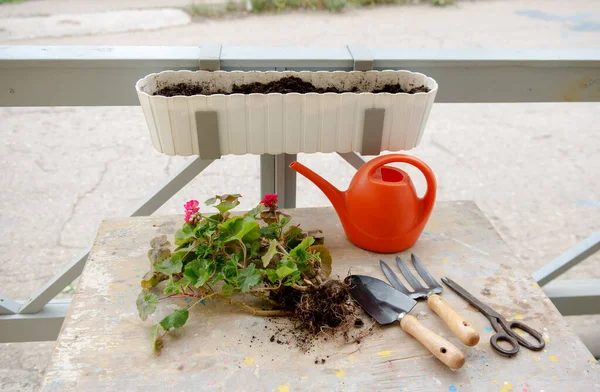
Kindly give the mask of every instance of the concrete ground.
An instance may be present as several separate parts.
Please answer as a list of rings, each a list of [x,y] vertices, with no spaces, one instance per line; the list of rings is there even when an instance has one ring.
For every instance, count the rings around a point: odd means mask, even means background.
[[[17,299],[26,299],[93,240],[99,223],[104,217],[126,215],[152,190],[189,159],[164,156],[153,150],[140,107],[66,108],[0,108],[0,163],[2,168],[0,202],[0,294]],[[439,180],[439,200],[473,199],[478,203],[516,254],[514,265],[532,272],[600,227],[600,132],[598,103],[558,103],[554,104],[435,104],[421,145],[410,152],[430,163]],[[93,35],[84,35],[84,26],[67,37],[23,39],[0,38],[0,44],[31,45],[199,45],[207,43],[234,45],[339,47],[351,42],[378,47],[491,48],[600,48],[600,3],[590,0],[565,2],[557,0],[460,2],[455,7],[439,8],[422,5],[353,10],[338,14],[307,12],[198,21],[153,31],[110,32],[110,23]],[[202,200],[216,193],[243,193],[242,209],[253,206],[259,199],[259,158],[227,156],[216,162],[157,212],[161,214],[182,213],[182,203],[191,198]],[[32,391],[38,389],[53,348],[53,342],[0,344],[0,391]],[[144,7],[174,7],[182,4],[166,0],[139,1],[135,0],[105,1],[101,6],[92,1],[45,0],[0,6],[0,19],[55,14],[92,13]],[[300,155],[300,160],[340,187],[345,187],[355,171],[336,155]],[[300,176],[298,180],[298,206],[326,206],[329,202],[313,185]],[[600,278],[600,254],[569,271],[564,278],[575,279]],[[598,316],[567,318],[581,334],[598,335]],[[423,179],[411,170],[422,193]]]

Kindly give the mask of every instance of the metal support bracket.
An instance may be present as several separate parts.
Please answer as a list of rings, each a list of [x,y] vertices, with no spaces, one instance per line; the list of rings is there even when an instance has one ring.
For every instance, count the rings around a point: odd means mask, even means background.
[[[152,194],[152,195],[131,213],[130,216],[149,216],[159,208],[176,193],[193,179],[214,161],[212,160],[197,158],[192,161],[183,167],[181,171],[170,178],[156,190]],[[40,312],[50,300],[58,294],[82,272],[90,250],[89,248],[64,268],[51,280],[45,285],[30,299],[23,304],[19,310],[19,314],[34,314]]]
[[[217,71],[221,69],[220,64],[220,60],[222,45],[218,44],[208,44],[200,47],[199,60],[199,70],[213,71]]]
[[[217,159],[221,158],[218,119],[217,111],[197,111],[195,115],[197,129],[197,133],[199,149],[199,154],[202,159]]]
[[[533,273],[533,279],[541,286],[543,286],[562,274],[588,257],[600,250],[600,232],[594,232],[591,236],[580,242]]]
[[[600,280],[558,280],[550,283],[542,288],[545,293],[563,316],[594,314],[600,314]]]
[[[296,204],[296,172],[289,168],[290,164],[297,159],[297,154],[280,154],[276,155],[264,154],[260,156],[261,174],[261,197],[268,193],[277,193],[279,196],[279,206],[282,208],[295,208]]]
[[[34,314],[18,314],[3,316],[0,320],[2,326],[0,336],[0,343],[43,341],[49,341],[56,340],[61,328],[71,302],[70,300],[54,300],[45,305],[40,311]]]
[[[0,315],[14,314],[18,312],[22,304],[9,298],[4,296],[0,295]]]
[[[381,144],[385,114],[385,109],[366,109],[364,118],[362,146],[361,155],[379,155],[381,151]]]
[[[371,52],[368,47],[361,45],[352,44],[348,44],[346,47],[353,59],[354,63],[354,71],[368,71],[373,70],[373,57]]]

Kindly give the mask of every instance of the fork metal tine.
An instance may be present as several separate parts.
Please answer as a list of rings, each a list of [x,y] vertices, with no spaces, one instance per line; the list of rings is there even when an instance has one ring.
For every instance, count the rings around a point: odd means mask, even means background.
[[[409,284],[416,290],[421,290],[419,289],[425,290],[425,289],[418,281],[401,258],[397,256],[396,258],[396,262],[403,275]]]
[[[415,254],[411,254],[411,259],[414,266],[417,271],[423,280],[429,287],[431,289],[436,288],[441,286],[428,272],[422,263]]]
[[[400,281],[398,277],[384,261],[380,259],[380,266],[386,277],[393,287],[405,294],[409,296],[413,293],[405,287],[406,286]]]

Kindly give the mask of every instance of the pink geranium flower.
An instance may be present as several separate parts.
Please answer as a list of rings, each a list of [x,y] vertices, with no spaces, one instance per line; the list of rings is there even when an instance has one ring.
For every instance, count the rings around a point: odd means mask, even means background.
[[[266,194],[262,201],[259,203],[262,204],[267,208],[269,208],[276,207],[278,203],[278,195],[276,194]]]
[[[199,211],[199,202],[196,200],[190,200],[184,204],[185,214],[185,222],[193,224],[196,221],[197,215]]]
[[[191,211],[194,213],[198,212],[199,210],[199,202],[196,200],[190,200],[184,204],[184,208],[186,211]]]

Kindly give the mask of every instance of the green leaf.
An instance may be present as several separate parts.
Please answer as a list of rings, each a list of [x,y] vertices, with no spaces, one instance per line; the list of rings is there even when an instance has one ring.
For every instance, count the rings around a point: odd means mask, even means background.
[[[291,268],[285,265],[280,267],[275,271],[277,276],[280,280],[284,279],[285,277],[291,274],[297,270],[292,268]]]
[[[250,254],[248,257],[248,259],[253,259],[258,257],[259,256],[259,252],[261,245],[260,241],[257,241],[253,242],[250,248]]]
[[[167,283],[164,290],[164,294],[166,295],[177,294],[182,292],[181,287],[178,283],[180,282],[173,282],[173,278],[171,277]]]
[[[146,273],[142,279],[141,283],[141,287],[147,289],[149,289],[157,285],[158,283],[167,278],[163,275],[155,272],[151,270]]]
[[[287,278],[284,285],[287,286],[291,286],[301,280],[301,272],[298,270],[297,270],[295,271],[287,277]]]
[[[137,299],[136,304],[140,318],[145,321],[148,317],[154,313],[158,305],[158,298],[147,290],[142,290]]]
[[[186,265],[183,273],[186,278],[197,288],[203,286],[210,278],[212,274],[211,270],[211,266],[211,262],[205,259],[198,259],[191,262]]]
[[[220,224],[218,226],[219,229],[229,234],[232,234],[240,230],[240,229],[242,225],[241,221],[243,220],[243,216],[234,216]]]
[[[222,202],[218,205],[216,207],[219,211],[222,214],[234,208],[241,203],[238,201],[234,201],[236,202]]]
[[[160,325],[157,324],[152,327],[151,327],[150,331],[153,342],[153,353],[156,355],[160,355],[160,353],[164,345],[162,338],[162,337],[159,336],[159,329]]]
[[[159,323],[165,331],[169,331],[172,328],[179,328],[183,326],[186,322],[188,318],[189,314],[188,309],[180,308],[164,318]]]
[[[292,219],[285,217],[284,217],[280,219],[280,223],[279,224],[282,228],[286,226],[290,221]]]
[[[312,237],[308,237],[304,239],[303,238],[302,242],[289,252],[289,257],[291,258],[295,258],[299,261],[303,262],[307,260],[308,256],[306,249],[311,246],[314,242],[314,238]]]
[[[229,236],[225,241],[227,242],[237,240],[256,241],[260,236],[260,227],[254,219],[248,216],[241,217],[240,215],[232,218],[219,225],[219,228],[227,232]]]
[[[274,239],[270,241],[268,250],[267,251],[264,256],[261,257],[262,263],[263,263],[263,267],[266,268],[269,264],[274,256],[278,254],[277,247],[277,240]]]
[[[176,282],[180,287],[183,292],[190,284],[190,282],[188,278],[184,276]]]
[[[221,293],[226,296],[230,296],[233,294],[234,290],[234,289],[233,285],[229,284],[225,284],[221,289]]]
[[[238,279],[238,283],[241,292],[247,292],[253,287],[260,283],[262,279],[260,272],[256,270],[254,264],[250,264],[246,269],[241,270]]]
[[[195,240],[196,238],[194,235],[194,226],[191,225],[187,223],[185,223],[182,227],[182,229],[176,231],[175,236],[175,244],[178,245],[182,245],[186,244]]]
[[[168,276],[174,274],[181,273],[183,266],[181,259],[174,261],[172,259],[168,259],[155,266],[156,271]]]
[[[161,236],[153,238],[150,243],[151,248],[156,248],[169,247],[171,243],[167,240],[167,236],[165,235],[161,235]]]
[[[207,205],[212,205],[218,200],[221,202],[215,206],[219,211],[222,214],[232,209],[241,203],[237,200],[242,196],[238,194],[227,194],[223,195],[218,195],[213,198],[208,199],[205,203]]]
[[[148,251],[148,257],[152,266],[156,266],[155,265],[160,263],[171,256],[171,252],[169,248],[153,248]]]
[[[237,261],[235,260],[228,260],[222,270],[224,276],[226,280],[236,280],[238,275],[238,270]]]
[[[259,205],[246,213],[247,216],[254,218],[256,218],[256,216],[260,214],[264,211],[266,207],[262,204],[257,204]]]
[[[185,262],[193,260],[197,256],[193,253],[201,253],[197,251],[202,247],[202,245],[198,245],[197,241],[192,243],[188,243],[188,246],[180,246],[172,253],[171,260],[176,263],[179,259],[180,261]]]
[[[278,275],[275,270],[271,269],[267,269],[266,272],[267,278],[273,283],[275,283],[280,280]]]
[[[286,232],[285,231],[284,237],[286,240],[286,247],[291,249],[292,248],[293,248],[299,244],[299,240],[296,238],[301,235],[302,235],[302,231],[299,227],[295,226],[290,226]]]

